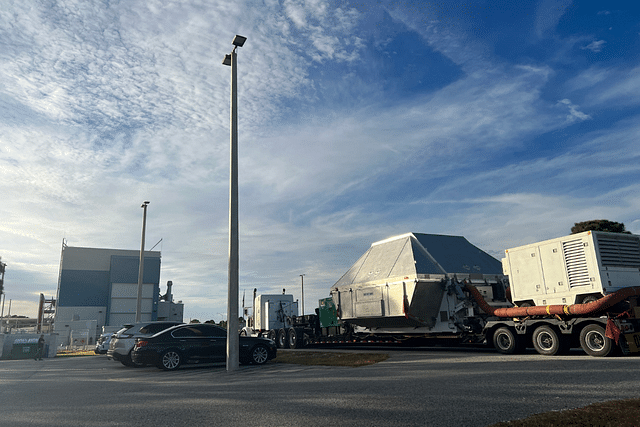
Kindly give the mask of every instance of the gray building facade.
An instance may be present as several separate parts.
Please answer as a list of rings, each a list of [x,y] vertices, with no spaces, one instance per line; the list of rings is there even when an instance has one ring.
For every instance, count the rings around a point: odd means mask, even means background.
[[[63,244],[56,301],[55,330],[64,329],[64,325],[79,322],[96,321],[98,331],[104,326],[115,327],[135,322],[137,303],[139,262],[140,252],[135,250],[125,250],[71,247]],[[159,288],[161,252],[145,251],[141,313],[141,321],[154,321],[158,319]]]

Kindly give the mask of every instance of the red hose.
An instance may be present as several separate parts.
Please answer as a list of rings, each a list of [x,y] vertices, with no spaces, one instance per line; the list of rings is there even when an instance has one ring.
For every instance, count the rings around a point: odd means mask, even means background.
[[[640,286],[636,287],[627,287],[593,302],[585,304],[561,305],[555,305],[524,307],[498,308],[491,307],[484,299],[479,291],[472,284],[466,284],[465,287],[470,293],[479,306],[485,313],[499,317],[519,317],[534,316],[555,315],[574,316],[591,314],[602,311],[627,298],[633,295],[640,295]]]

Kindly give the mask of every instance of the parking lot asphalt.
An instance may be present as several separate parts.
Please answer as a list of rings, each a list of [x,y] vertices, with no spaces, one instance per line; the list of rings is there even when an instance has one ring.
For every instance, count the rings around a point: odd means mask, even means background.
[[[580,407],[599,401],[640,397],[640,376],[637,357],[593,358],[580,353],[564,356],[545,357],[533,353],[515,356],[502,355],[486,350],[420,349],[375,349],[391,355],[386,362],[354,368],[344,367],[307,366],[270,363],[264,366],[244,366],[234,372],[226,372],[224,364],[186,366],[174,372],[164,372],[154,367],[128,368],[103,356],[56,358],[37,362],[32,360],[0,361],[0,400],[2,404],[1,426],[127,426],[132,425],[177,426],[485,426],[501,421],[520,418],[536,413]],[[349,351],[373,351],[366,348]]]

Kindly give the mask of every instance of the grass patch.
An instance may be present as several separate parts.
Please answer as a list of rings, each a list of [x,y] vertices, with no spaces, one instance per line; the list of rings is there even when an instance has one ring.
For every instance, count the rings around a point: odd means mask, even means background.
[[[341,366],[353,367],[364,366],[374,364],[388,359],[390,355],[381,353],[352,353],[330,352],[298,351],[291,350],[285,351],[279,350],[276,359],[274,359],[274,363],[284,363],[306,365]]]
[[[640,426],[640,399],[629,399],[627,400],[622,400],[597,403],[581,408],[533,415],[525,419],[503,422],[492,425],[488,427],[579,427],[587,426],[594,427],[633,427]]]
[[[68,350],[70,351],[64,350],[62,350],[57,352],[56,357],[62,357],[83,356],[97,356],[97,355],[94,350]]]

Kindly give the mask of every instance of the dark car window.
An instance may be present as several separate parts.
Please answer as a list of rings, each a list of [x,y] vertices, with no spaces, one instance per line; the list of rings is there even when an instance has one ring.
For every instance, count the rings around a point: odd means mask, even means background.
[[[224,329],[211,325],[200,324],[198,325],[191,325],[180,328],[173,331],[172,334],[175,337],[226,337],[226,333]]]
[[[127,328],[123,331],[118,332],[121,333],[123,335],[127,334],[131,334],[136,333],[138,327],[134,326],[132,326]]]
[[[170,327],[175,325],[175,323],[161,323],[157,324],[151,324],[144,327],[140,329],[140,333],[149,334],[154,334],[162,331],[169,328]]]
[[[202,324],[197,326],[201,331],[203,336],[212,337],[226,337],[226,331],[220,327],[208,324]]]
[[[186,326],[188,327],[183,327],[175,330],[172,332],[172,336],[177,337],[196,337],[201,336],[201,332],[195,328],[190,326]]]
[[[211,329],[210,336],[219,337],[226,337],[226,330],[220,327],[216,326],[210,326]]]

